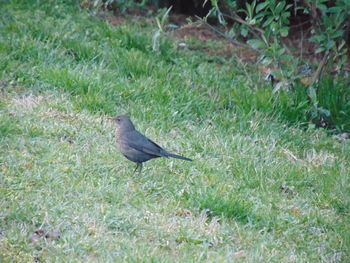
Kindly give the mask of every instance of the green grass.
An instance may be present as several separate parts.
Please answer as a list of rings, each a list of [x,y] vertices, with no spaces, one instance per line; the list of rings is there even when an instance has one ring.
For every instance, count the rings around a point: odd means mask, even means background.
[[[262,78],[252,70],[248,79],[244,70],[228,61],[219,66],[197,53],[178,51],[175,43],[162,39],[159,52],[151,51],[152,34],[157,29],[150,21],[127,18],[121,26],[114,27],[80,9],[75,1],[40,2],[36,1],[13,1],[1,4],[0,35],[0,63],[2,84],[0,99],[0,262],[30,262],[37,260],[44,262],[319,262],[350,262],[350,255],[350,163],[350,141],[340,143],[321,129],[302,130],[281,121],[284,117],[271,110],[269,96],[254,86]],[[142,174],[133,174],[134,164],[123,158],[116,148],[113,137],[113,124],[107,121],[107,116],[129,113],[139,130],[169,150],[194,159],[192,163],[174,159],[157,159],[146,163]],[[30,243],[29,238],[38,227],[60,232],[61,240],[41,239],[38,244]],[[242,257],[234,256],[239,250],[245,250]],[[262,93],[255,99],[253,90]]]

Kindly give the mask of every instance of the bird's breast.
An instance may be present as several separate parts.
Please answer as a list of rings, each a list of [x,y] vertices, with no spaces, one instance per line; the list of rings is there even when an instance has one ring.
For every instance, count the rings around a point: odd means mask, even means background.
[[[117,141],[120,141],[121,137],[121,134],[120,129],[117,128],[115,131],[115,137]]]

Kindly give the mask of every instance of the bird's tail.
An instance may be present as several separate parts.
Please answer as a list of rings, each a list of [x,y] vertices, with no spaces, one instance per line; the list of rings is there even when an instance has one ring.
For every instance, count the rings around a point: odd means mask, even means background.
[[[167,152],[167,155],[165,156],[170,157],[180,159],[188,161],[192,161],[193,160],[182,156]]]

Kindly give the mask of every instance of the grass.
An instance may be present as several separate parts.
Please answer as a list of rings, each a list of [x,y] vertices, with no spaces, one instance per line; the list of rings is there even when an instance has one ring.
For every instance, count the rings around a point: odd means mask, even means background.
[[[152,34],[156,29],[150,21],[127,18],[121,26],[114,27],[80,9],[74,1],[47,2],[33,1],[11,1],[1,5],[0,44],[1,89],[0,114],[0,262],[81,262],[326,262],[349,262],[350,233],[349,142],[340,143],[321,129],[308,128],[303,130],[283,122],[280,115],[269,111],[262,97],[256,99],[252,91],[261,78],[252,70],[248,78],[243,68],[235,67],[228,61],[220,66],[197,54],[177,51],[176,44],[162,38],[159,52],[151,51]],[[139,130],[167,149],[194,159],[192,163],[171,159],[159,159],[147,162],[141,175],[133,174],[134,165],[123,158],[116,149],[113,137],[113,125],[105,117],[119,113],[130,114]],[[60,240],[40,239],[38,243],[29,242],[29,237],[40,227],[61,233]],[[248,104],[261,105],[260,111]]]

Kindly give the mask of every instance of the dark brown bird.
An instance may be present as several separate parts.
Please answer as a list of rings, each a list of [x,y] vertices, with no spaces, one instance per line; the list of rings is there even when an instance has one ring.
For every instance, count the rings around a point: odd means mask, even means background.
[[[192,161],[191,159],[184,157],[168,152],[136,130],[133,124],[128,116],[124,115],[118,115],[120,116],[107,118],[116,122],[116,130],[115,132],[117,145],[120,151],[127,159],[137,164],[136,168],[134,172],[138,169],[141,172],[143,162],[145,162],[151,159],[161,157],[169,157],[176,158],[188,161]]]

